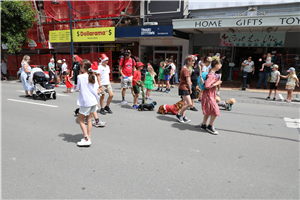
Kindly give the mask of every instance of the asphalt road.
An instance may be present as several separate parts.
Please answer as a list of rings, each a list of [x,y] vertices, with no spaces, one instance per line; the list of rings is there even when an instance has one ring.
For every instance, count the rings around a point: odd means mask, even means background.
[[[299,103],[287,104],[279,101],[275,102],[264,101],[266,94],[249,92],[222,90],[221,95],[223,99],[232,97],[238,100],[231,111],[226,111],[221,108],[221,116],[216,119],[215,126],[220,135],[212,135],[195,127],[202,122],[201,103],[195,102],[199,112],[187,111],[187,115],[192,121],[187,124],[180,124],[172,114],[163,116],[154,111],[139,112],[131,108],[133,99],[128,90],[126,95],[129,105],[121,105],[120,85],[113,85],[115,95],[111,105],[113,114],[98,115],[102,121],[107,121],[106,128],[92,128],[92,146],[88,148],[79,148],[76,144],[83,136],[73,111],[77,108],[76,103],[78,93],[66,94],[64,85],[56,89],[58,98],[45,101],[25,98],[21,82],[1,81],[2,163],[2,199],[145,199],[299,199],[299,127]],[[175,88],[168,95],[152,91],[152,97],[159,105],[176,103],[180,99]]]

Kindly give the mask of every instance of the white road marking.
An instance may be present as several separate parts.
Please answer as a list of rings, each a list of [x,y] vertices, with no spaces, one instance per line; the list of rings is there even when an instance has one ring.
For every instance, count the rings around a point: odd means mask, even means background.
[[[59,106],[45,104],[32,102],[19,100],[12,99],[8,99],[6,100],[18,102],[31,104],[43,106],[52,107],[57,107]]]
[[[289,128],[300,128],[300,119],[294,118],[290,118],[284,117],[284,121],[286,122],[286,126]]]
[[[61,94],[56,92],[56,95],[61,96],[65,96],[69,97],[69,95]],[[16,90],[19,92],[24,92],[24,90]]]

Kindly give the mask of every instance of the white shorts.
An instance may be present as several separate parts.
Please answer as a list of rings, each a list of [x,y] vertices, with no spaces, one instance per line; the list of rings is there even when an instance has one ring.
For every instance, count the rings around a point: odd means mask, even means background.
[[[85,116],[87,116],[96,111],[97,109],[97,105],[93,105],[95,106],[88,107],[84,107],[80,106],[79,113]]]

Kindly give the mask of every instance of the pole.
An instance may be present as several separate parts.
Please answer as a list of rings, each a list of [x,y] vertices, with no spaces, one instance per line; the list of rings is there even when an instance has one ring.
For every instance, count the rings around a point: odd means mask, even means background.
[[[73,68],[73,57],[74,53],[73,48],[73,43],[72,28],[72,24],[71,11],[71,7],[70,0],[67,2],[67,3],[69,7],[69,15],[70,25],[70,29],[71,43],[71,54],[72,66]]]

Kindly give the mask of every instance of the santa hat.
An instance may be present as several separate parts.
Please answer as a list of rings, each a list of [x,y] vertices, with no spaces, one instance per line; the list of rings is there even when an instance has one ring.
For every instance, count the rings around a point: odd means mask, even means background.
[[[150,66],[152,65],[149,63],[147,63],[148,68]]]
[[[82,64],[81,61],[84,60],[77,55],[73,55],[73,58],[74,56],[76,60]]]
[[[105,55],[107,54],[102,54],[101,53],[100,58],[102,62],[110,59]]]
[[[141,62],[138,62],[138,67],[144,66],[145,65]]]
[[[194,54],[196,55],[190,55],[193,57],[189,60],[195,59],[193,60],[197,60],[197,56],[200,54]]]
[[[96,61],[92,63],[91,68],[93,72],[96,72],[98,69],[98,63]]]

